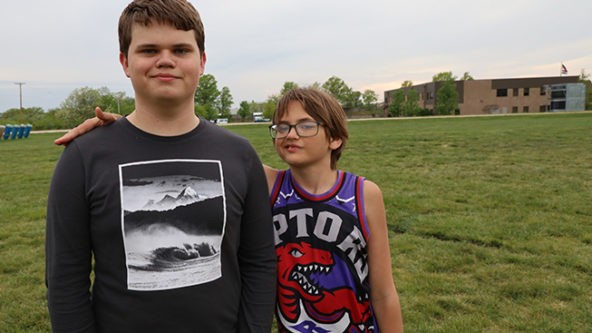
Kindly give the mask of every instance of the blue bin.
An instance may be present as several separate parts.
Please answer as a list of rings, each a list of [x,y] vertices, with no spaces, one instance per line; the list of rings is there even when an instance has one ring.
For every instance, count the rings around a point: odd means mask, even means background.
[[[18,125],[13,125],[10,137],[10,139],[16,139],[18,132],[20,128],[20,126]]]
[[[10,138],[11,134],[13,128],[11,124],[7,124],[5,127],[5,131],[3,137],[4,140],[8,140]]]
[[[19,139],[23,138],[24,133],[26,126],[27,125],[21,124],[20,123],[19,128],[17,134],[17,138]]]
[[[32,128],[32,125],[31,124],[27,124],[24,131],[24,138],[28,138],[29,135]]]

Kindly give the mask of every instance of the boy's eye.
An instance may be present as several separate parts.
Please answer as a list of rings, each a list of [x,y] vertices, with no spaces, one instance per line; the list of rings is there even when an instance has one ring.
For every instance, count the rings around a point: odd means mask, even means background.
[[[173,51],[177,54],[184,54],[189,52],[189,50],[187,49],[176,49]]]
[[[155,54],[157,51],[154,49],[145,49],[141,51],[142,53],[147,54]]]
[[[278,132],[282,132],[281,133],[289,131],[290,127],[291,126],[285,125],[278,125],[277,128]]]

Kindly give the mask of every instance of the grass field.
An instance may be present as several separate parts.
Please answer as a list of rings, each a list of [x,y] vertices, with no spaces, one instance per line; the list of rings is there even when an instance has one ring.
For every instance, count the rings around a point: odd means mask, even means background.
[[[592,112],[585,113],[461,118],[357,121],[349,124],[351,138],[340,162],[340,168],[362,175],[380,185],[384,195],[390,233],[393,271],[401,302],[406,332],[590,332],[592,323]],[[46,198],[52,171],[62,149],[53,145],[54,134],[32,134],[28,139],[0,143],[0,332],[49,332],[49,322],[46,308],[44,278],[44,231]],[[263,161],[275,167],[285,167],[275,155],[265,124],[227,127],[251,140]]]

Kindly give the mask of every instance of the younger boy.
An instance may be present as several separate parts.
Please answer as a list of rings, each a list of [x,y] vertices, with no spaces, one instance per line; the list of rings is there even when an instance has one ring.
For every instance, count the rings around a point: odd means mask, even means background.
[[[248,141],[195,116],[193,98],[205,61],[203,27],[197,10],[185,0],[135,0],[123,12],[119,21],[120,59],[124,72],[131,80],[136,95],[136,110],[129,116],[74,140],[64,151],[55,169],[48,200],[46,244],[46,275],[48,305],[53,332],[270,332],[273,313],[276,268],[271,220],[265,187],[265,176],[259,159]],[[89,274],[95,274],[92,286]]]
[[[285,94],[279,101],[270,130],[277,153],[291,168],[280,171],[265,166],[271,200],[278,268],[278,302],[276,316],[280,332],[402,332],[403,328],[398,296],[393,282],[385,211],[381,191],[377,185],[363,178],[337,169],[337,163],[348,137],[345,113],[337,101],[325,92],[312,89],[294,89]]]

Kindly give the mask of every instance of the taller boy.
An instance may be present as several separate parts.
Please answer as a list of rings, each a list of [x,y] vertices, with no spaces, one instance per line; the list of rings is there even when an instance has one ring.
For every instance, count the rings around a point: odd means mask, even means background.
[[[194,116],[194,94],[205,65],[203,25],[195,8],[185,0],[135,0],[123,12],[119,21],[120,59],[125,73],[132,81],[136,99],[136,111],[111,126],[101,128],[75,140],[65,149],[55,169],[48,200],[46,244],[46,278],[48,289],[48,304],[53,330],[59,332],[270,332],[273,312],[276,266],[271,218],[267,199],[266,182],[261,163],[248,141]],[[88,277],[94,271],[94,282]]]

